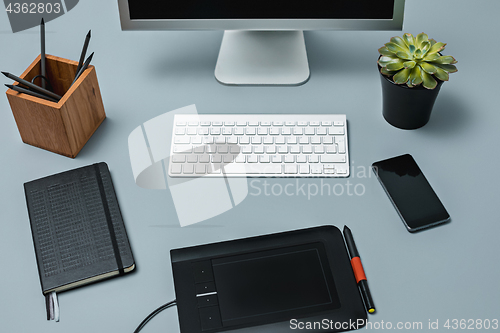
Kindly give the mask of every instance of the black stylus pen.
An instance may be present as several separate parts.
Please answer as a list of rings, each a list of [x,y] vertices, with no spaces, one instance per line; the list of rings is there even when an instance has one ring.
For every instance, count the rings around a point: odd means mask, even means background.
[[[357,284],[359,288],[368,313],[372,314],[375,312],[375,308],[367,282],[363,267],[350,229],[345,225],[343,230],[344,236],[350,255],[351,259],[351,263],[355,276]]]

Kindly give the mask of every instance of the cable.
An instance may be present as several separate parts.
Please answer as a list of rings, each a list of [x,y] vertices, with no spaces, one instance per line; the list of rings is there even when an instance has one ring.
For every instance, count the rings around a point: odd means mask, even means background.
[[[172,306],[176,305],[176,300],[171,301],[161,306],[148,315],[140,324],[136,329],[134,332],[134,333],[138,333],[152,318],[162,311]]]

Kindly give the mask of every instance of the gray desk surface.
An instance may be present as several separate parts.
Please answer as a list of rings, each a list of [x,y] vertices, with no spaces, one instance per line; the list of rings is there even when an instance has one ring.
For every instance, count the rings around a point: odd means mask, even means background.
[[[175,298],[169,256],[169,249],[326,224],[349,225],[354,233],[378,311],[370,320],[374,323],[422,322],[425,332],[429,322],[439,320],[439,331],[449,331],[443,327],[447,319],[500,319],[498,312],[500,264],[498,260],[500,223],[498,217],[500,158],[498,152],[500,118],[498,84],[500,71],[495,59],[500,52],[498,41],[500,1],[428,1],[407,0],[404,32],[418,33],[424,31],[434,38],[448,43],[447,53],[457,57],[459,72],[443,85],[428,126],[414,131],[404,131],[389,126],[381,116],[381,89],[376,65],[377,49],[398,32],[305,32],[312,79],[301,87],[229,87],[218,84],[212,75],[223,32],[121,32],[115,1],[82,1],[71,12],[47,24],[47,53],[78,60],[85,33],[92,28],[92,38],[89,51],[96,51],[94,60],[108,117],[76,158],[70,159],[22,143],[5,95],[0,98],[1,181],[0,194],[0,328],[4,332],[130,332],[156,307]],[[144,190],[135,185],[128,156],[127,137],[134,128],[157,115],[194,103],[200,113],[346,113],[348,118],[351,160],[355,173],[350,179],[324,180],[331,185],[363,184],[364,195],[317,195],[309,199],[300,192],[292,196],[255,195],[256,189],[237,207],[221,215],[190,227],[180,228],[169,191]],[[100,161],[107,161],[111,171],[137,263],[137,271],[133,274],[60,294],[61,323],[47,322],[36,266],[23,189],[23,182]],[[367,170],[372,162],[404,153],[412,153],[452,217],[451,223],[419,234],[408,233],[378,182]],[[4,11],[0,14],[1,70],[21,74],[39,53],[38,29],[12,34]],[[177,311],[173,308],[164,312],[147,325],[143,332],[178,332]],[[290,183],[285,179],[267,179],[269,185]],[[302,184],[319,184],[319,180],[299,179]]]

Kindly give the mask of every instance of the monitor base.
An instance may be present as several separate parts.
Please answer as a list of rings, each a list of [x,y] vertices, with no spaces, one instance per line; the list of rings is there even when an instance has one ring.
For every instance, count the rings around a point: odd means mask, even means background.
[[[215,70],[215,78],[221,83],[227,85],[290,85],[295,86],[303,84],[308,81],[310,74],[303,33],[302,31],[225,31],[222,42]]]

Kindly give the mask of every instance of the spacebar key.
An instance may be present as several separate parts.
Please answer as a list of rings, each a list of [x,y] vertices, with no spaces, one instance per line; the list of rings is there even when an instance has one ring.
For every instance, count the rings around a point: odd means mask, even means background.
[[[259,163],[245,164],[247,165],[239,164],[235,164],[231,163],[231,164],[224,166],[224,170],[225,174],[249,174],[247,175],[254,174],[282,174],[282,169],[281,164]]]

